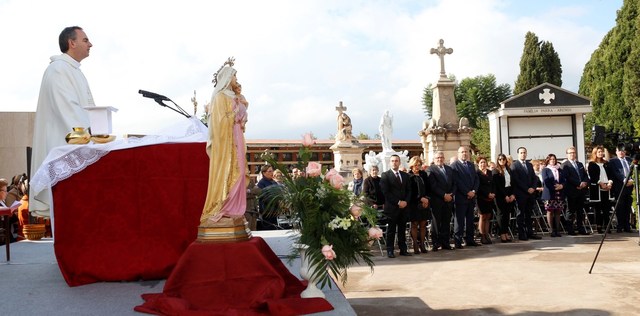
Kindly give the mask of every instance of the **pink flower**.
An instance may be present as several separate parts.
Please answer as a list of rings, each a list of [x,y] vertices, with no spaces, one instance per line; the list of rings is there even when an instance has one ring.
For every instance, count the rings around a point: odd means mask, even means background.
[[[337,170],[334,168],[330,170],[325,174],[325,180],[330,181],[332,177],[338,174]]]
[[[355,218],[359,218],[361,216],[362,212],[362,208],[360,206],[353,204],[350,208],[350,212]]]
[[[345,180],[344,179],[340,174],[337,174],[330,178],[330,183],[334,188],[338,189],[342,189],[344,185]]]
[[[337,257],[336,254],[332,248],[333,248],[333,245],[324,245],[322,248],[322,253],[324,256],[326,260],[332,260]]]
[[[383,235],[383,234],[382,230],[378,227],[370,227],[368,231],[369,238],[374,239],[380,239]]]
[[[310,147],[316,143],[316,142],[314,139],[313,134],[309,132],[303,135],[302,145],[305,147]]]
[[[309,162],[307,167],[306,170],[306,175],[312,177],[319,176],[321,175],[322,167],[318,162]]]

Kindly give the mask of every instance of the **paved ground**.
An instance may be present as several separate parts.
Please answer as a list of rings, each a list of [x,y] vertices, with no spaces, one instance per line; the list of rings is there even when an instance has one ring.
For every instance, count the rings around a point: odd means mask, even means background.
[[[607,236],[591,274],[589,272],[603,235],[550,237],[546,236],[541,240],[488,245],[460,250],[431,252],[415,256],[390,259],[377,252],[375,271],[372,275],[367,267],[354,267],[349,270],[348,283],[342,289],[348,301],[358,315],[564,315],[638,315],[640,298],[640,250],[638,234],[616,233]]]
[[[376,250],[374,275],[367,267],[354,267],[349,270],[349,280],[345,287],[325,291],[330,302],[336,306],[336,310],[322,315],[357,315],[588,315],[638,315],[640,296],[640,250],[638,234],[614,234],[607,237],[591,274],[588,273],[601,240],[601,235],[550,238],[534,241],[491,245],[460,250],[431,252],[410,257],[385,258]],[[138,282],[106,282],[71,288],[66,285],[56,264],[51,240],[39,242],[22,242],[12,244],[12,262],[0,264],[3,280],[0,284],[0,292],[5,298],[1,304],[3,315],[144,315],[133,312],[132,308],[142,302],[139,295],[145,293],[161,292],[165,280]],[[289,242],[281,231],[263,236],[278,255],[286,254]]]

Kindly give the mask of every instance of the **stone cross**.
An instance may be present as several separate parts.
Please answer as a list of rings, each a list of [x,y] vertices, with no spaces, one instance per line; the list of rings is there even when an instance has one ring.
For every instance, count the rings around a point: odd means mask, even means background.
[[[197,106],[198,104],[196,100],[196,90],[194,90],[194,93],[192,98],[191,99],[192,104],[193,102],[194,108],[194,116],[196,116],[197,112]]]
[[[440,73],[440,78],[446,78],[446,76],[444,64],[444,56],[447,54],[452,54],[454,49],[450,48],[445,48],[443,44],[445,40],[441,39],[439,41],[439,46],[436,48],[431,48],[430,53],[433,54],[437,54],[440,59],[440,64],[441,68]]]
[[[343,102],[341,101],[339,101],[339,106],[335,108],[339,113],[340,116],[344,111],[348,110],[346,109],[348,108],[343,106]]]

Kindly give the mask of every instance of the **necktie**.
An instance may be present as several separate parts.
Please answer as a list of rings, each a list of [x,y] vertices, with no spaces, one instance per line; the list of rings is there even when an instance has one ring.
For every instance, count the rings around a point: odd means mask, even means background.
[[[399,172],[395,172],[396,177],[399,182],[402,183],[401,176],[400,178]]]
[[[578,175],[579,180],[581,181],[581,177],[577,163],[575,161],[571,161],[572,164],[576,171]]]
[[[445,168],[442,166],[439,167],[439,168],[443,175],[445,179],[446,181],[447,179],[447,177]]]
[[[521,163],[524,169],[526,174],[528,174],[528,169],[526,163],[526,161],[521,161]]]
[[[628,175],[629,171],[629,167],[627,162],[625,158],[621,158],[622,166],[623,164],[624,176],[626,177]]]

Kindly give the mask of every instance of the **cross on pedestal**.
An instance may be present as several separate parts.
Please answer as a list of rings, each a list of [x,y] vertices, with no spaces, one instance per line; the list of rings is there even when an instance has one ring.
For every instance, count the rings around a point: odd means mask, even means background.
[[[446,54],[450,54],[454,53],[452,48],[445,48],[443,44],[445,40],[441,39],[439,41],[439,46],[436,48],[431,48],[430,53],[433,54],[437,54],[440,59],[441,70],[440,71],[440,78],[446,78],[446,76],[444,64],[444,57]]]

